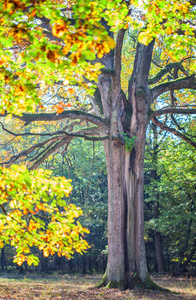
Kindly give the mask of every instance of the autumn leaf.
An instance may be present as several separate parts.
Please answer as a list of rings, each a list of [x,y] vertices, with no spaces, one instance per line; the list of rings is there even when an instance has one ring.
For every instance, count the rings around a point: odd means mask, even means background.
[[[73,205],[67,205],[62,198],[69,195],[72,189],[69,181],[62,177],[51,178],[51,171],[40,169],[29,172],[25,166],[16,166],[14,165],[10,168],[0,168],[0,202],[5,205],[5,203],[9,203],[9,212],[0,213],[0,232],[5,233],[0,236],[0,246],[9,240],[10,243],[14,248],[17,244],[16,255],[13,261],[20,265],[26,260],[29,265],[33,264],[38,265],[38,258],[31,253],[31,247],[34,246],[42,250],[45,256],[54,255],[57,251],[63,256],[67,256],[71,257],[75,250],[80,250],[85,241],[81,238],[86,229],[75,224],[75,219],[81,215],[82,211]],[[39,214],[40,210],[44,210],[47,214],[46,220],[43,214],[41,220]],[[70,235],[76,236],[75,240],[70,239]],[[86,245],[83,250],[88,248],[87,242]],[[60,205],[61,211],[58,210]]]
[[[52,34],[57,37],[60,38],[68,31],[67,28],[67,26],[65,22],[62,21],[64,20],[59,19],[61,20],[56,21],[52,28]]]
[[[173,30],[170,26],[166,31],[167,34],[170,35],[172,34]]]
[[[49,60],[54,63],[57,61],[59,56],[57,52],[55,51],[48,50],[47,52],[47,56],[48,60]]]
[[[66,107],[70,107],[74,106],[70,103],[67,103],[62,106]]]
[[[69,88],[68,91],[70,94],[74,94],[75,92],[76,91],[72,88]]]

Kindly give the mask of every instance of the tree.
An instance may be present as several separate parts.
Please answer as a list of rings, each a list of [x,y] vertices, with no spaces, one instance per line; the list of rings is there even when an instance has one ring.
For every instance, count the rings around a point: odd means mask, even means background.
[[[196,88],[194,56],[195,50],[195,1],[172,1],[153,1],[145,2],[112,0],[66,2],[56,1],[27,1],[1,2],[2,24],[3,24],[1,41],[2,47],[1,69],[2,83],[1,89],[2,93],[1,108],[5,111],[1,118],[11,113],[27,125],[39,121],[62,121],[61,130],[36,134],[42,137],[50,136],[50,138],[34,145],[30,148],[13,156],[4,164],[8,165],[38,149],[35,160],[30,169],[34,169],[59,147],[64,147],[74,138],[79,136],[92,140],[103,140],[106,158],[108,181],[108,261],[106,273],[101,284],[111,287],[131,288],[138,280],[147,285],[153,287],[148,274],[146,263],[144,241],[143,198],[143,169],[147,123],[152,119],[166,130],[170,130],[168,125],[158,121],[155,117],[171,114],[195,114],[194,95],[190,91]],[[129,74],[127,89],[123,91],[121,87],[122,49],[128,39],[131,47],[129,55],[134,55],[134,63]],[[44,101],[50,103],[49,98],[55,101],[53,107],[57,112],[34,112],[40,100],[42,109]],[[69,125],[64,122],[65,119],[81,121]],[[181,132],[180,134],[195,145],[193,140]],[[182,98],[183,93],[187,93],[188,97]],[[173,134],[178,134],[178,130],[173,129]],[[151,71],[151,64],[156,65]]]
[[[158,172],[158,154],[160,150],[160,143],[158,140],[159,135],[157,129],[157,127],[153,122],[150,127],[149,137],[147,138],[148,146],[145,157],[146,161],[146,165],[145,166],[148,173],[145,177],[145,187],[144,189],[146,193],[145,200],[153,202],[151,209],[153,212],[153,216],[150,218],[158,219],[160,211],[160,204],[159,202],[160,196],[158,184],[160,180],[160,175]],[[156,256],[158,271],[159,274],[164,273],[166,270],[163,256],[162,245],[162,238],[158,226],[154,232]]]
[[[150,243],[152,236],[154,236],[157,261],[157,271],[160,273],[164,272],[164,266],[167,257],[167,271],[174,273],[178,273],[184,271],[189,265],[189,272],[191,266],[190,262],[194,260],[194,226],[193,214],[194,208],[194,163],[195,161],[194,156],[195,152],[194,148],[179,138],[171,137],[170,133],[157,128],[155,124],[151,124],[148,131],[146,152],[145,159],[145,201],[148,208],[146,211],[146,221],[145,225],[148,233],[148,248],[153,243]],[[190,136],[194,136],[194,125],[190,126],[191,119],[189,116],[188,121],[186,117],[181,118],[172,116],[173,121],[178,122],[179,127]],[[155,250],[151,248],[151,253]],[[191,126],[193,131],[191,133]]]
[[[195,247],[195,236],[194,232],[195,224],[194,218],[195,202],[195,174],[194,170],[195,158],[195,153],[194,148],[179,140],[171,140],[168,136],[166,144],[161,148],[164,153],[163,157],[160,152],[161,159],[158,164],[159,173],[161,177],[159,185],[160,197],[160,213],[159,218],[150,220],[150,222],[156,228],[166,237],[169,242],[170,259],[171,259],[174,273],[184,272],[187,268],[192,259],[194,259]]]

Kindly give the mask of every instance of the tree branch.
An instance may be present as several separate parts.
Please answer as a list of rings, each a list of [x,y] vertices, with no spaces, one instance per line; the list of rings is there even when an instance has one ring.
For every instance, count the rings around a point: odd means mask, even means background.
[[[1,121],[0,123],[1,125],[3,130],[10,134],[14,136],[54,136],[54,135],[56,136],[60,134],[62,135],[63,134],[69,134],[65,131],[59,131],[48,133],[33,133],[29,132],[21,133],[15,133],[5,128],[5,127]]]
[[[161,123],[155,116],[152,120],[154,124],[162,129],[170,132],[174,134],[174,135],[179,137],[187,142],[191,145],[196,148],[196,142],[193,141],[188,138],[184,135],[178,131],[162,123]]]
[[[70,142],[73,139],[78,137],[83,138],[87,140],[96,141],[100,140],[113,139],[113,137],[111,136],[100,136],[99,128],[95,127],[90,127],[92,128],[85,128],[79,131],[75,132],[58,131],[54,133],[41,133],[43,134],[26,133],[16,134],[8,130],[6,130],[9,134],[12,134],[16,136],[31,135],[47,136],[47,135],[51,136],[55,135],[55,137],[53,137],[43,142],[38,143],[26,150],[24,150],[15,155],[12,156],[9,161],[1,163],[0,164],[1,165],[10,165],[17,161],[20,158],[27,155],[32,152],[37,148],[40,148],[45,145],[49,143],[49,145],[44,149],[40,152],[33,158],[32,157],[31,161],[37,160],[31,168],[32,169],[36,168],[39,165],[52,153],[62,146],[66,143]],[[5,131],[5,127],[2,123],[1,123],[2,126]]]
[[[5,128],[3,124],[0,122],[1,125],[3,130],[7,132],[12,135],[17,136],[56,136],[61,135],[62,139],[64,135],[65,136],[76,137],[80,137],[91,140],[91,137],[89,137],[85,134],[98,134],[97,129],[97,127],[87,128],[85,128],[81,131],[77,133],[78,132],[73,132],[73,133],[62,130],[60,131],[45,133],[30,133],[32,132],[21,133],[17,134]]]
[[[163,76],[172,71],[172,69],[176,68],[180,70],[186,75],[187,75],[189,74],[185,71],[184,67],[183,67],[181,62],[177,62],[175,63],[171,63],[167,65],[158,73],[153,77],[148,80],[148,83],[149,85],[157,83]]]
[[[27,125],[33,122],[38,121],[47,121],[45,122],[56,121],[61,120],[69,118],[70,119],[78,119],[87,121],[92,123],[102,128],[106,128],[107,123],[105,119],[92,114],[87,113],[87,112],[72,110],[68,110],[59,114],[55,113],[51,113],[29,114],[25,113],[21,116],[13,115],[13,117],[21,120],[27,124],[24,125]],[[4,114],[0,114],[0,117],[4,117],[8,114],[6,113]]]
[[[110,77],[114,77],[115,75],[115,70],[113,69],[109,69],[103,68],[100,70],[102,74]]]
[[[45,158],[46,159],[54,152],[62,146],[69,143],[72,139],[71,137],[69,140],[68,140],[64,138],[64,139],[55,143],[54,142],[49,145],[49,146],[36,156],[33,160],[36,160],[34,164],[30,167],[30,170],[33,170],[37,168],[40,164],[44,162]]]
[[[0,165],[8,165],[8,166],[12,164],[16,161],[21,157],[26,156],[37,148],[39,148],[50,142],[55,141],[62,140],[63,137],[61,136],[57,136],[59,137],[54,137],[46,141],[38,143],[32,146],[28,149],[27,150],[23,150],[20,152],[12,156],[9,161],[4,162],[0,163]]]
[[[187,89],[185,88],[192,89],[196,89],[196,83],[195,74],[182,78],[174,80],[172,80],[168,82],[160,84],[150,90],[151,94],[151,97],[152,101],[158,97],[160,95],[168,91],[174,90]]]
[[[172,108],[165,108],[152,112],[150,116],[150,119],[153,119],[154,117],[170,113],[173,114],[185,114],[187,115],[196,114],[196,109],[186,108],[188,109],[180,108],[174,108],[170,107]]]
[[[121,55],[123,43],[124,37],[126,30],[124,29],[120,29],[117,36],[115,52],[114,60],[115,72],[114,70],[116,77],[118,86],[120,83],[121,66]]]

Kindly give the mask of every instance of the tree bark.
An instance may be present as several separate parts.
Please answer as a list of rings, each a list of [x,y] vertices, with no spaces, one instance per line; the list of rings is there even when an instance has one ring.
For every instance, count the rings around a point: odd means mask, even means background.
[[[129,86],[129,98],[125,105],[122,98],[121,90],[118,84],[118,79],[108,79],[104,81],[102,76],[102,81],[99,85],[100,93],[102,96],[103,109],[105,118],[110,117],[109,133],[117,140],[108,140],[103,142],[105,147],[108,183],[108,262],[106,272],[100,285],[106,285],[110,287],[125,289],[126,288],[132,288],[135,284],[139,282],[149,286],[155,286],[151,281],[148,273],[146,260],[144,240],[144,223],[143,200],[143,186],[144,182],[143,173],[146,133],[148,122],[148,112],[150,103],[148,85],[148,76],[153,46],[153,42],[148,46],[138,44],[136,57],[132,77]],[[124,145],[123,144],[119,133],[123,131],[128,139],[136,136],[134,148],[128,150],[126,146],[126,139]]]

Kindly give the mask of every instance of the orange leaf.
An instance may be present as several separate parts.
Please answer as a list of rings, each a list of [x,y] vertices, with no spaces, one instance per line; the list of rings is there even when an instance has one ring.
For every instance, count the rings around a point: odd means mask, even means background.
[[[70,94],[74,94],[75,92],[76,91],[72,88],[69,88],[68,90]]]
[[[166,32],[167,32],[168,35],[171,35],[173,31],[174,30],[170,27],[169,27]]]
[[[66,22],[65,24],[62,20],[59,20],[52,28],[52,34],[57,37],[60,38],[67,32]]]
[[[63,107],[59,106],[57,109],[57,113],[62,113],[64,111]]]
[[[67,107],[71,107],[74,106],[70,103],[66,103],[68,104],[64,104],[63,106]]]
[[[39,209],[36,204],[35,211],[38,212],[39,212]]]
[[[29,211],[27,208],[24,208],[23,211],[24,215],[27,215]]]
[[[33,17],[36,15],[36,10],[34,8],[30,15]]]

